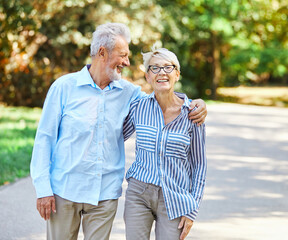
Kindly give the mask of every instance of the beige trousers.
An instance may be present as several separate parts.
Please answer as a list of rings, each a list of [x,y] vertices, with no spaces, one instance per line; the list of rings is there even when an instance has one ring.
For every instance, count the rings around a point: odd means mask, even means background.
[[[56,214],[52,213],[51,217],[49,221],[47,221],[47,240],[77,240],[79,230],[81,221],[82,219],[82,225],[84,237],[85,240],[108,240],[110,235],[113,221],[117,210],[118,200],[112,200],[100,201],[97,206],[89,204],[71,202],[60,197],[55,194],[56,208]]]

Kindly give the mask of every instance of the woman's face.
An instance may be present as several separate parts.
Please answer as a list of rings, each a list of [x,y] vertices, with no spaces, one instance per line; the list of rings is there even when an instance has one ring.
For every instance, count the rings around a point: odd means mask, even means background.
[[[175,91],[174,90],[174,85],[179,79],[180,73],[175,67],[172,72],[168,73],[165,72],[162,68],[159,73],[153,73],[150,68],[147,73],[145,75],[147,81],[152,87],[155,92]],[[154,57],[152,57],[149,63],[149,65],[160,67],[170,66],[174,64],[162,58]]]

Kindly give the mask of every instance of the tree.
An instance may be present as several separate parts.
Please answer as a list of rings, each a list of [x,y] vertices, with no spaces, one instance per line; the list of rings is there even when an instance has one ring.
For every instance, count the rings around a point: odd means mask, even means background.
[[[153,2],[148,0],[137,3],[134,1],[122,1],[114,0],[109,2],[102,0],[95,1],[89,0],[56,0],[21,0],[1,1],[0,8],[0,18],[7,21],[1,21],[1,37],[0,42],[1,46],[0,61],[0,100],[12,105],[42,106],[47,91],[52,82],[58,77],[66,73],[79,70],[84,64],[89,62],[89,48],[92,37],[92,33],[98,25],[109,21],[126,23],[132,29],[133,39],[131,48],[133,52],[137,52],[140,56],[141,48],[152,40],[159,39],[161,35],[153,34],[148,26],[156,15],[149,9],[154,7]],[[132,72],[125,72],[129,77],[133,78]],[[139,65],[139,57],[135,56],[135,61]],[[149,16],[148,20],[143,16]]]
[[[132,40],[130,47],[132,54],[130,70],[126,68],[124,73],[129,80],[143,79],[143,74],[139,68],[142,63],[141,51],[148,51],[155,41],[159,46],[163,46],[175,52],[179,59],[181,64],[182,85],[177,86],[178,90],[186,92],[189,97],[207,97],[215,99],[218,86],[235,86],[241,84],[261,84],[278,82],[287,83],[288,75],[288,33],[287,28],[288,0],[174,0],[144,0],[140,1],[132,0],[100,0],[96,1],[90,0],[0,0],[0,44],[1,48],[0,57],[0,100],[12,105],[42,106],[48,88],[56,78],[66,73],[79,70],[84,64],[89,62],[89,47],[93,32],[97,25],[107,22],[121,22],[126,24],[131,28]]]
[[[260,82],[264,80],[268,81],[270,76],[281,77],[287,75],[287,61],[288,57],[287,46],[287,1],[268,0],[264,1],[232,0],[198,0],[194,1],[186,0],[168,1],[158,1],[163,9],[165,22],[163,23],[165,30],[162,34],[162,41],[168,46],[175,50],[181,61],[183,68],[182,72],[183,80],[183,89],[191,96],[195,95],[195,91],[188,86],[194,85],[197,90],[196,93],[201,96],[209,95],[212,99],[216,99],[216,90],[219,85],[236,85],[253,81]]]

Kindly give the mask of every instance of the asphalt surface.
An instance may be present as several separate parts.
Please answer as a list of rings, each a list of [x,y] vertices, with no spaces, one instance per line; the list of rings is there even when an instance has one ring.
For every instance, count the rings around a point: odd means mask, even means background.
[[[208,115],[206,125],[207,137],[206,141],[208,161],[207,183],[203,200],[198,217],[187,239],[192,240],[287,240],[288,234],[288,109],[239,105],[235,104],[217,104],[208,106]],[[7,186],[0,187],[0,240],[46,240],[46,222],[40,218],[36,209],[36,198],[34,189],[31,183],[31,179],[27,177]],[[119,205],[110,240],[125,240],[123,216],[124,195],[119,200]],[[126,143],[127,169],[134,159],[134,144],[135,138],[131,138]],[[83,239],[83,234],[80,232],[78,240]],[[127,185],[124,181],[123,185],[124,193]],[[150,239],[154,239],[154,233]]]

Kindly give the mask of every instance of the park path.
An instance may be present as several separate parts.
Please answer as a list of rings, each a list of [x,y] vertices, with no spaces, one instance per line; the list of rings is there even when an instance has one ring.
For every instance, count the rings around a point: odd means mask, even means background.
[[[207,184],[199,215],[187,239],[190,240],[286,240],[288,235],[288,113],[288,109],[280,108],[250,106],[234,104],[214,104],[208,106],[208,115],[206,124],[207,138],[207,153],[208,161]],[[19,180],[13,184],[0,188],[0,240],[45,240],[45,222],[39,217],[35,207],[35,194],[30,177]],[[124,195],[119,200],[119,205],[110,240],[125,240],[124,231],[123,213]],[[134,144],[135,138],[131,138],[126,143],[127,169],[134,158]],[[125,181],[123,186],[124,192],[127,186]],[[78,240],[84,239],[81,233]]]

